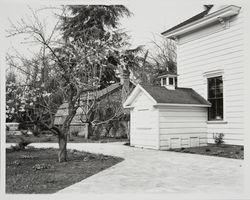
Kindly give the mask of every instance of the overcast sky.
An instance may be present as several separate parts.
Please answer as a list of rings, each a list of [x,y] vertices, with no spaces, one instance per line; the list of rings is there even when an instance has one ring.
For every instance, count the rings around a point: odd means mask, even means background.
[[[128,7],[133,14],[130,18],[123,18],[121,21],[121,27],[125,28],[131,36],[131,42],[133,47],[140,45],[146,45],[150,43],[154,38],[156,36],[175,25],[200,12],[204,9],[202,5],[207,3],[207,1],[193,0],[174,0],[176,1],[170,0],[143,0],[123,1],[117,0],[118,4],[123,4]],[[14,22],[24,16],[30,13],[28,6],[34,9],[48,5],[48,3],[42,3],[47,1],[38,1],[35,5],[34,2],[9,0],[2,3],[1,8],[1,14],[5,21],[1,21],[1,26],[5,28],[9,27],[8,19]],[[19,43],[24,41],[23,39],[17,38],[11,38],[6,40],[6,46],[8,50],[12,45],[19,50],[20,50],[25,53],[27,48],[31,49],[32,47],[25,46]],[[47,24],[49,25],[53,24],[53,17],[47,12],[43,12],[43,16],[46,20]],[[64,2],[62,1],[50,1],[50,6],[52,2]],[[66,3],[77,2],[75,1],[67,1]],[[111,3],[115,1],[107,1]],[[222,1],[216,1],[220,3]]]

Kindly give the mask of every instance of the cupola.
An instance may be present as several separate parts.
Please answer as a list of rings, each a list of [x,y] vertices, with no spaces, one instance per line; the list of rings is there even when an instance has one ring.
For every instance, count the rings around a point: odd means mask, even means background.
[[[177,85],[177,75],[176,73],[166,72],[158,77],[160,80],[161,86],[163,86],[170,90],[175,90],[175,89]]]

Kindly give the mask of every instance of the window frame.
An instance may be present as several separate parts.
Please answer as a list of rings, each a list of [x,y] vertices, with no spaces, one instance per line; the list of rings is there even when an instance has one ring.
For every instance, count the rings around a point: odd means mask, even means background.
[[[162,86],[168,85],[167,84],[167,79],[168,78],[164,77],[162,79]],[[164,82],[165,82],[165,83],[164,84]]]
[[[225,120],[225,112],[224,95],[224,83],[222,74],[219,75],[207,77],[207,100],[212,104],[210,101],[213,100],[215,100],[215,102],[220,100],[221,98],[222,102],[222,118],[220,119],[216,119],[217,115],[215,118],[211,118],[211,113],[210,115],[211,111],[209,110],[213,107],[208,108],[208,114],[207,116],[208,122],[221,122]],[[216,91],[219,87],[217,86],[216,82],[216,78],[221,78],[222,84],[222,97],[216,97]],[[215,87],[214,89],[215,93],[215,97],[210,97],[209,92],[210,94],[211,88],[209,88],[210,84],[209,86],[209,79],[215,79],[214,82],[215,80]],[[215,114],[216,116],[217,110],[219,109],[216,109]]]
[[[174,85],[174,77],[168,77],[168,83],[169,81],[168,85]],[[172,80],[172,84],[170,84],[170,78]]]

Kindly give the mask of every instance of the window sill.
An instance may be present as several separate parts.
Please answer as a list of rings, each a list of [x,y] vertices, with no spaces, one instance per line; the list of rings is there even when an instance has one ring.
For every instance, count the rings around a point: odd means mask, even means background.
[[[207,121],[207,124],[227,124],[229,122],[225,121]]]

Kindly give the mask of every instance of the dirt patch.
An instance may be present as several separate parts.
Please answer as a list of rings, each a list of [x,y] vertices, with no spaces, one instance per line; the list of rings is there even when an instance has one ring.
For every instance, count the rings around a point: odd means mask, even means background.
[[[29,148],[21,151],[14,151],[10,149],[6,149],[6,193],[53,193],[80,181],[105,169],[106,169],[122,161],[122,158],[115,157],[98,154],[94,154],[73,150],[68,150],[68,162],[60,163],[57,162],[57,149],[50,148],[46,149]]]
[[[169,149],[169,151],[172,151],[186,153],[199,154],[212,156],[216,156],[229,158],[238,159],[244,159],[244,147],[240,145],[233,145],[223,144],[219,145],[211,144],[206,145],[208,146],[199,147],[183,148],[173,149]]]

